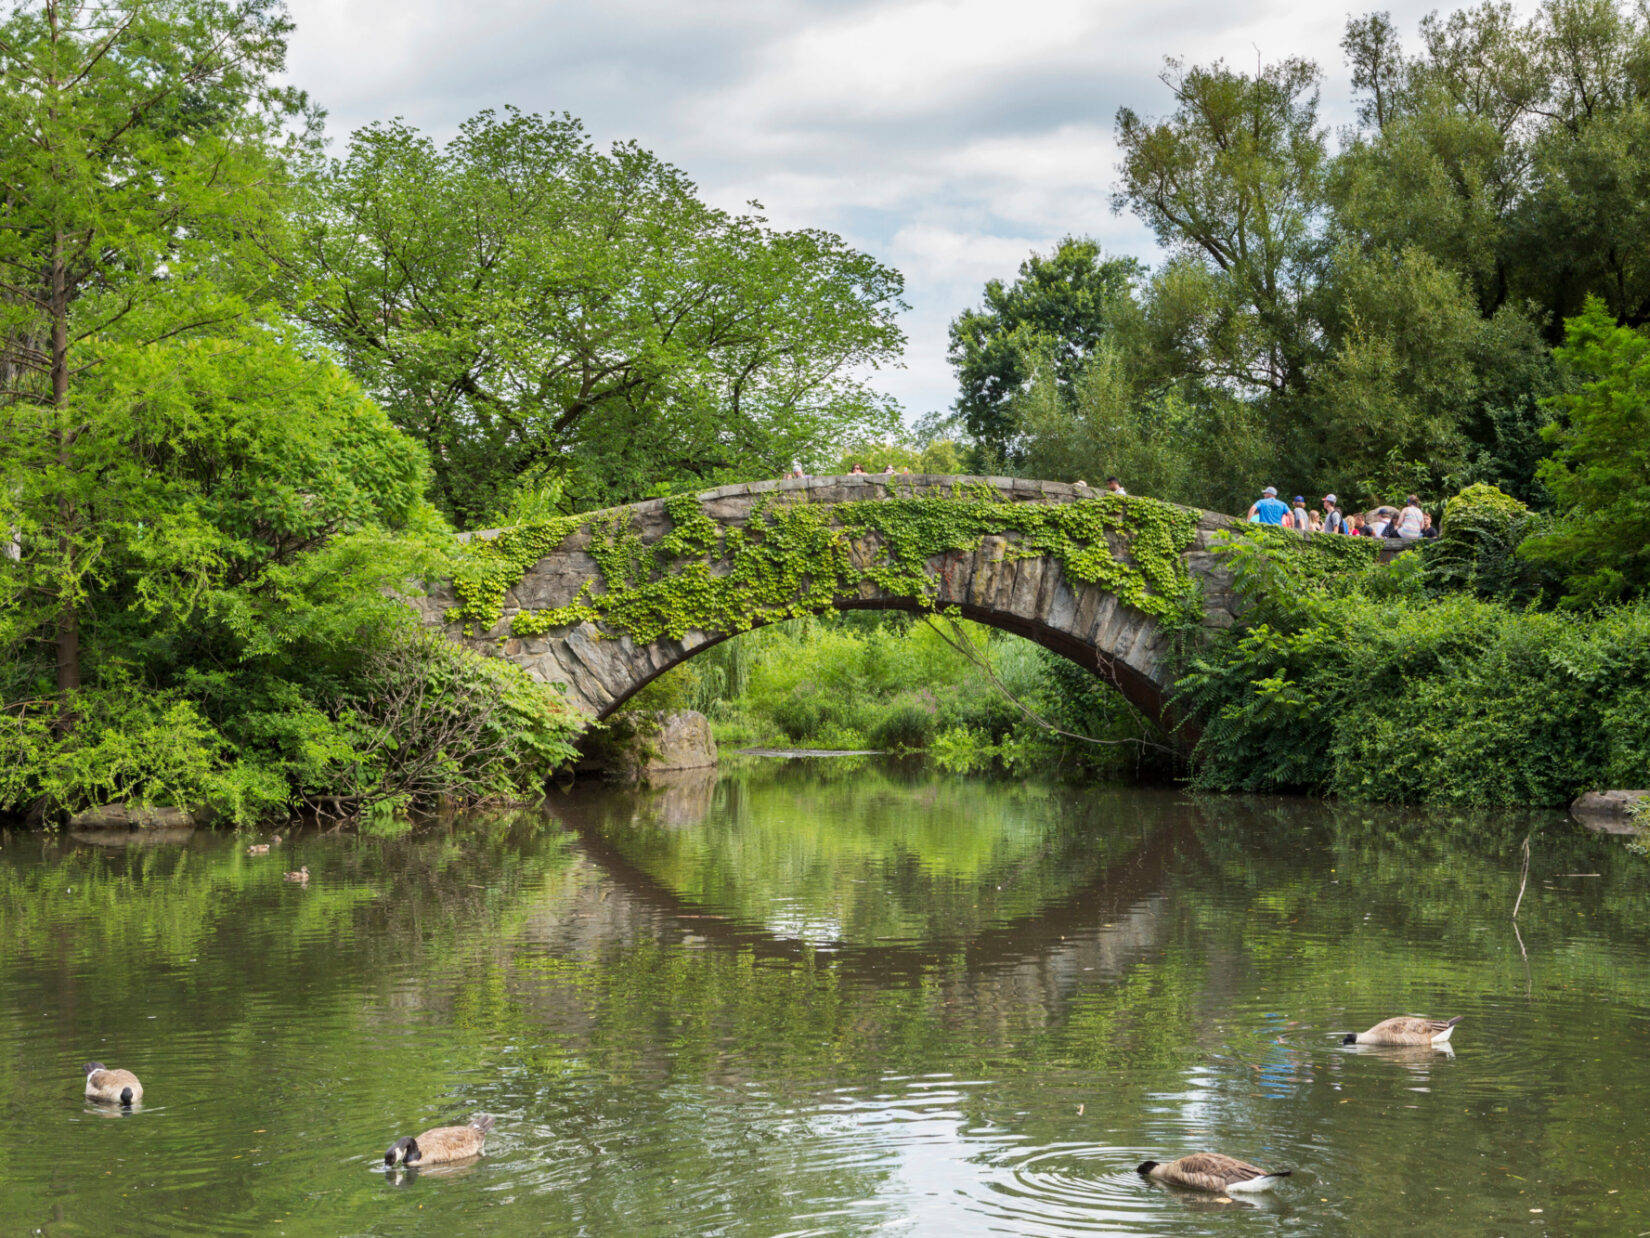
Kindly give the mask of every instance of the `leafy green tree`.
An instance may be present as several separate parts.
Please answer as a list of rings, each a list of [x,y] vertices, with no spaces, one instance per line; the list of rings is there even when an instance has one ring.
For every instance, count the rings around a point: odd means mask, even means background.
[[[1246,75],[1221,65],[1187,68],[1172,59],[1161,79],[1173,94],[1177,108],[1168,118],[1152,123],[1125,107],[1117,113],[1117,136],[1123,155],[1114,209],[1133,209],[1154,231],[1175,260],[1158,276],[1152,299],[1168,294],[1177,302],[1169,332],[1185,372],[1257,398],[1301,389],[1317,350],[1307,305],[1321,252],[1323,184],[1327,152],[1317,113],[1320,70],[1308,61],[1290,59]]]
[[[1520,547],[1520,554],[1555,567],[1565,574],[1569,601],[1580,604],[1615,600],[1643,592],[1650,583],[1650,338],[1618,324],[1601,299],[1589,298],[1584,313],[1566,323],[1566,342],[1557,352],[1562,364],[1580,379],[1579,389],[1553,398],[1561,416],[1544,433],[1554,452],[1540,467],[1540,477],[1557,502],[1557,522],[1552,531],[1527,539]]]
[[[1338,492],[1383,501],[1396,489],[1435,489],[1470,474],[1506,481],[1525,493],[1533,480],[1532,429],[1517,440],[1518,427],[1503,411],[1554,389],[1551,360],[1534,323],[1509,305],[1483,316],[1465,279],[1416,246],[1367,252],[1343,244],[1326,265],[1316,313],[1328,349],[1309,375],[1310,392],[1290,440],[1303,471]]]
[[[280,176],[272,151],[280,127],[303,115],[303,98],[277,85],[289,24],[280,6],[265,0],[190,0],[102,5],[62,0],[15,3],[0,24],[0,467],[24,572],[13,584],[14,623],[44,633],[54,648],[56,689],[71,692],[81,684],[81,617],[107,541],[91,510],[111,482],[87,464],[121,447],[83,391],[112,349],[141,349],[239,316],[236,259],[267,226]]]
[[[1068,388],[1113,324],[1118,307],[1127,301],[1141,268],[1132,258],[1103,258],[1098,244],[1086,238],[1066,237],[1047,255],[1034,253],[1019,266],[1019,278],[1009,285],[995,279],[986,283],[983,307],[965,311],[951,322],[948,357],[957,374],[961,392],[953,407],[989,463],[1007,460],[1014,454],[1018,427],[1013,403],[1031,381],[1038,357],[1051,365],[1059,383]]]
[[[1129,492],[1215,510],[1240,511],[1252,500],[1251,489],[1271,459],[1270,444],[1250,405],[1204,391],[1177,386],[1154,389],[1142,381],[1122,349],[1103,342],[1067,390],[1056,383],[1052,366],[1040,368],[1024,395],[1015,401],[1015,414],[1022,429],[1021,473],[1036,478],[1083,480],[1097,489],[1108,476],[1117,475]]]
[[[632,501],[665,482],[709,483],[785,472],[793,459],[833,454],[846,438],[892,431],[895,413],[864,381],[865,371],[896,357],[904,339],[895,321],[903,285],[898,274],[824,231],[774,231],[757,215],[732,215],[706,206],[684,174],[631,143],[598,152],[573,118],[546,118],[513,111],[476,115],[445,148],[398,121],[356,132],[343,158],[314,169],[287,262],[292,312],[312,326],[431,457],[437,502],[458,521],[471,525],[508,506],[513,490],[559,478],[570,506]]]
[[[1506,4],[1486,4],[1423,20],[1419,53],[1406,56],[1384,14],[1349,22],[1346,42],[1365,129],[1335,161],[1331,191],[1340,235],[1382,247],[1420,246],[1469,280],[1483,315],[1532,302],[1551,342],[1558,342],[1564,318],[1580,313],[1586,295],[1601,295],[1621,322],[1650,322],[1650,249],[1643,206],[1650,180],[1650,28],[1644,13],[1611,0],[1549,0],[1528,17]]]
[[[421,448],[406,438],[337,366],[312,359],[268,328],[249,324],[229,335],[105,346],[76,389],[76,409],[92,429],[71,442],[64,473],[99,481],[77,496],[77,514],[95,537],[96,563],[83,580],[79,616],[89,674],[86,687],[53,696],[30,654],[40,631],[39,577],[53,562],[32,549],[50,536],[57,513],[52,469],[10,474],[4,520],[16,531],[21,554],[0,559],[0,588],[20,603],[0,611],[0,665],[6,669],[3,738],[12,770],[0,807],[26,807],[37,797],[70,808],[104,797],[176,798],[183,786],[249,813],[286,802],[292,792],[281,772],[300,749],[338,766],[349,754],[348,738],[322,706],[355,676],[373,650],[398,644],[414,616],[391,592],[444,569],[444,527],[423,496],[429,476]]]

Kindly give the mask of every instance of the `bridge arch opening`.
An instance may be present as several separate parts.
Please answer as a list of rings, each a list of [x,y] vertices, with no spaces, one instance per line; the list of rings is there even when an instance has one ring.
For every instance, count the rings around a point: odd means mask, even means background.
[[[1167,696],[1162,686],[1133,666],[1071,635],[1066,631],[1017,614],[970,604],[957,604],[945,612],[1006,634],[1023,638],[1103,678],[1148,719],[1165,730],[1170,730]],[[641,678],[599,710],[597,720],[603,720],[622,710],[639,692],[664,675],[705,652],[751,632],[796,622],[801,616],[755,624],[738,632],[708,634],[692,633],[685,641],[671,643],[680,647],[679,655],[652,666]],[[844,599],[828,613],[868,612],[901,613],[920,618],[935,616],[935,609],[919,599],[900,597],[868,599]]]

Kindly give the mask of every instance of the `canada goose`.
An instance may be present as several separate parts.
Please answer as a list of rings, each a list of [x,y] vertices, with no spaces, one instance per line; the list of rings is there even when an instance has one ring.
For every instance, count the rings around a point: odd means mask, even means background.
[[[486,1135],[496,1120],[487,1114],[476,1114],[466,1126],[441,1127],[428,1130],[415,1137],[403,1137],[390,1146],[384,1157],[386,1166],[404,1165],[434,1165],[471,1158],[482,1154]]]
[[[135,1074],[123,1069],[108,1069],[101,1062],[86,1062],[83,1068],[86,1075],[85,1096],[90,1100],[107,1103],[115,1103],[129,1107],[143,1096],[143,1087]]]
[[[263,855],[268,853],[270,849],[269,844],[257,844],[247,847],[247,855]]]
[[[1346,1044],[1415,1046],[1420,1045],[1443,1045],[1449,1041],[1454,1026],[1461,1021],[1462,1016],[1457,1016],[1445,1021],[1434,1020],[1413,1016],[1401,1016],[1384,1020],[1365,1032],[1346,1035],[1341,1043]]]
[[[310,875],[306,864],[297,871],[283,873],[283,879],[288,882],[307,883]]]
[[[1204,1152],[1191,1154],[1168,1163],[1146,1161],[1139,1166],[1137,1173],[1176,1185],[1220,1193],[1269,1190],[1281,1179],[1290,1175],[1292,1170],[1270,1171],[1221,1154]]]

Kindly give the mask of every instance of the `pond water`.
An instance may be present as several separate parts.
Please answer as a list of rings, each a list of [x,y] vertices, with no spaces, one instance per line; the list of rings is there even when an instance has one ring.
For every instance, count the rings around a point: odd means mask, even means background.
[[[246,835],[127,847],[13,832],[0,837],[0,1234],[510,1235],[1641,1234],[1650,1217],[1650,859],[1551,814],[1471,817],[948,777],[874,761],[763,762],[643,792],[580,786],[540,812],[481,818],[390,839],[301,831],[266,856],[248,856]],[[1175,1191],[1139,1179],[1133,1167],[1207,1147],[1296,1172],[1259,1203]],[[386,1173],[381,1158],[393,1139],[485,1111],[498,1119],[484,1158],[468,1166]],[[1339,1035],[1402,1012],[1464,1016],[1450,1053],[1342,1048]],[[137,1071],[147,1089],[140,1107],[124,1114],[85,1103],[80,1064],[90,1058]],[[1513,923],[1525,834],[1533,834],[1527,891]],[[305,863],[307,886],[280,880]]]

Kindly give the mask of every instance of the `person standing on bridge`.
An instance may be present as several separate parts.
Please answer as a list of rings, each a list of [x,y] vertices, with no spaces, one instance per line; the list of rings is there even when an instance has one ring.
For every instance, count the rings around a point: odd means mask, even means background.
[[[1127,492],[1116,476],[1107,477],[1106,484],[1107,490],[1111,493],[1119,495],[1126,496]]]
[[[1333,533],[1350,533],[1344,517],[1337,507],[1338,500],[1335,494],[1331,493],[1325,495],[1322,500],[1324,511],[1322,519],[1322,531]]]
[[[1280,527],[1288,527],[1290,520],[1290,507],[1277,499],[1277,489],[1271,485],[1263,489],[1262,496],[1249,510],[1247,514],[1251,522]]]

